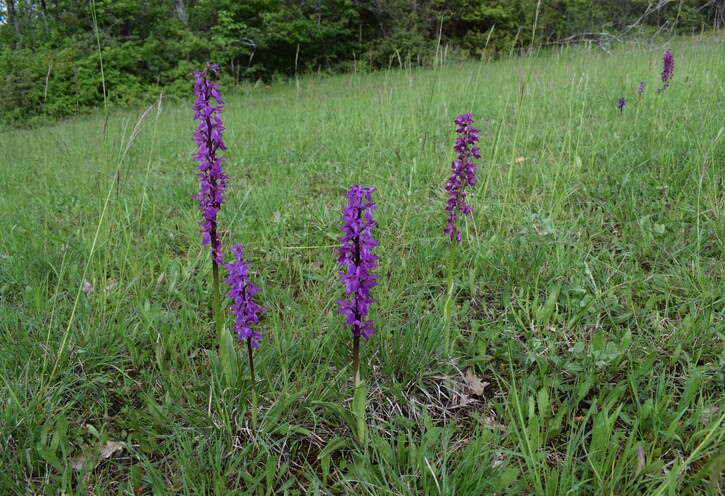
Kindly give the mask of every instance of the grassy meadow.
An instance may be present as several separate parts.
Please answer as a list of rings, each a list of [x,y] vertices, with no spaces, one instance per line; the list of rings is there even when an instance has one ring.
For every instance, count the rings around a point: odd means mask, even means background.
[[[625,495],[723,494],[725,462],[725,48],[721,33],[655,45],[629,45],[606,51],[581,47],[537,52],[531,56],[493,62],[446,62],[427,70],[407,67],[404,59],[390,71],[329,77],[311,75],[291,82],[223,89],[228,191],[219,218],[226,247],[241,242],[252,266],[265,336],[255,354],[259,426],[253,430],[246,346],[239,345],[232,381],[222,375],[211,309],[209,249],[200,245],[191,81],[189,101],[162,101],[149,108],[85,117],[37,129],[0,131],[0,494],[364,494],[368,495],[591,494]],[[336,261],[345,191],[358,182],[375,188],[379,269],[371,315],[379,332],[362,344],[361,373],[368,386],[366,443],[358,444],[351,428],[351,334],[334,302],[343,296]],[[448,256],[444,186],[454,159],[455,116],[472,111],[481,136],[478,181],[468,197],[473,208],[456,255],[451,351],[446,349],[444,311]],[[676,64],[671,86],[658,95],[663,53],[671,46]]]

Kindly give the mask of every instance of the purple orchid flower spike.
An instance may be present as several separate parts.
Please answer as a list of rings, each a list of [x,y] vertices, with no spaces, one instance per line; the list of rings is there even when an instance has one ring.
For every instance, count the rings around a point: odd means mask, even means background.
[[[663,58],[663,69],[661,77],[663,84],[662,88],[658,89],[658,93],[662,92],[668,88],[673,75],[674,65],[674,59],[672,53],[670,49],[668,49],[665,54]]]
[[[250,283],[247,272],[250,267],[245,260],[242,245],[235,245],[232,250],[234,257],[233,263],[223,265],[229,270],[229,276],[226,281],[230,288],[227,296],[234,301],[232,309],[235,319],[234,331],[238,336],[238,341],[250,340],[251,345],[256,349],[262,336],[261,332],[252,328],[260,321],[258,315],[263,309],[254,302],[254,295],[260,289]]]
[[[376,332],[373,326],[373,321],[366,319],[371,305],[375,300],[370,297],[370,290],[377,285],[376,280],[378,276],[371,273],[377,266],[378,257],[371,252],[377,245],[370,232],[377,226],[372,216],[375,205],[371,198],[374,188],[365,188],[361,185],[353,185],[345,196],[350,201],[343,211],[343,236],[338,239],[343,243],[339,250],[340,255],[338,261],[345,269],[340,271],[341,280],[345,285],[345,294],[352,297],[352,301],[338,300],[340,307],[338,311],[346,317],[346,323],[351,326],[354,337],[362,337],[367,340],[371,334]]]
[[[199,200],[203,219],[200,223],[202,236],[202,245],[211,244],[212,258],[216,263],[221,264],[223,260],[222,249],[217,222],[217,214],[224,201],[224,193],[227,177],[222,168],[223,157],[220,153],[226,150],[222,137],[224,129],[220,115],[223,109],[224,103],[220,96],[218,83],[214,83],[209,80],[212,73],[218,77],[218,65],[209,63],[203,71],[194,73],[195,81],[194,88],[197,99],[193,106],[195,112],[194,119],[199,121],[198,129],[193,133],[199,150],[194,159],[199,163],[199,193],[194,197]],[[212,104],[212,99],[216,100],[216,105]]]
[[[479,139],[478,134],[479,130],[473,127],[473,113],[463,113],[454,122],[458,126],[456,132],[461,136],[457,137],[454,149],[458,154],[457,159],[451,163],[451,175],[447,182],[446,189],[449,193],[449,197],[446,208],[448,215],[448,223],[444,231],[453,242],[454,237],[458,243],[462,238],[460,229],[456,223],[461,215],[470,215],[471,207],[466,201],[466,187],[475,185],[476,179],[476,172],[477,164],[472,160],[481,158],[479,147],[475,145]]]

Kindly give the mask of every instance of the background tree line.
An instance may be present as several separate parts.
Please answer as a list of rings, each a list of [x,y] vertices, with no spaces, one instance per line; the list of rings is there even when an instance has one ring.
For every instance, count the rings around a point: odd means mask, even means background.
[[[107,95],[111,102],[133,104],[151,99],[161,91],[169,95],[189,96],[192,72],[210,60],[219,64],[231,81],[260,80],[314,71],[329,73],[380,68],[400,61],[417,65],[431,65],[438,46],[448,47],[448,53],[460,57],[493,57],[540,45],[586,41],[607,42],[632,29],[680,34],[721,27],[725,22],[725,3],[721,0],[385,0],[8,0],[0,1],[0,77],[5,95],[0,101],[0,123],[25,124],[36,122],[43,116],[56,119],[104,104],[98,45],[101,49]]]

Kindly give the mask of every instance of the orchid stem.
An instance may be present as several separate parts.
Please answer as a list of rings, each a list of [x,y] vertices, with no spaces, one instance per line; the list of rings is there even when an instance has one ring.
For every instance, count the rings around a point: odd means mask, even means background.
[[[253,350],[252,341],[251,337],[247,339],[247,344],[249,359],[250,372],[251,376],[252,392],[252,410],[251,414],[252,418],[252,425],[255,432],[257,429],[257,395],[255,374],[254,370],[253,355]]]
[[[357,439],[361,445],[365,440],[365,406],[366,398],[358,396],[358,389],[364,386],[360,378],[359,361],[360,335],[355,335],[353,338],[353,364],[354,378],[353,401],[353,411],[356,417],[357,433],[356,431]],[[362,405],[358,404],[362,400]]]
[[[453,277],[453,273],[455,258],[455,254],[458,242],[455,238],[452,241],[449,254],[446,299],[444,309],[444,315],[446,331],[445,330],[446,342],[446,350],[450,351],[451,346],[450,323],[451,310],[453,299],[453,292],[454,286]]]
[[[212,311],[217,333],[217,337],[220,343],[223,336],[223,330],[221,310],[220,297],[219,272],[219,267],[217,262],[213,259],[212,263],[213,281]]]

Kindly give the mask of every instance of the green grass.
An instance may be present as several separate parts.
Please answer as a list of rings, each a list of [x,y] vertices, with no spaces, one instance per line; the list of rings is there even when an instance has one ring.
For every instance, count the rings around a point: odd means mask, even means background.
[[[0,133],[0,329],[0,492],[7,494],[435,494],[723,494],[725,399],[725,221],[725,51],[721,35],[674,42],[675,76],[668,90],[657,95],[664,46],[617,47],[612,53],[574,48],[492,63],[454,63],[428,71],[403,67],[383,73],[305,78],[286,84],[226,91],[227,201],[220,215],[227,245],[243,243],[260,290],[265,337],[255,357],[259,397],[258,430],[251,429],[250,382],[244,345],[237,348],[235,377],[224,378],[210,310],[210,256],[199,244],[191,102],[170,102],[130,114],[78,119],[32,131],[7,131]],[[336,250],[344,191],[357,182],[376,187],[380,274],[372,314],[380,331],[362,346],[361,372],[368,386],[368,443],[359,446],[350,425],[351,388],[350,335],[335,307],[343,289],[337,281]],[[451,354],[446,349],[444,311],[449,244],[444,234],[445,183],[453,157],[454,117],[470,110],[481,130],[479,181],[469,196],[473,209],[456,256]],[[488,384],[480,396],[473,395],[464,378],[468,370]],[[110,440],[127,443],[107,459],[99,452]],[[635,96],[640,80],[649,83],[644,96]],[[615,110],[618,96],[628,99],[623,112]]]

